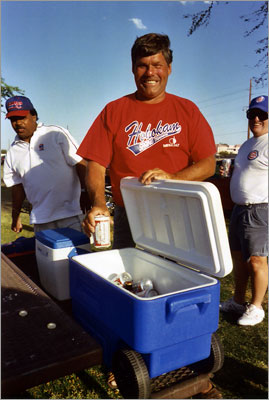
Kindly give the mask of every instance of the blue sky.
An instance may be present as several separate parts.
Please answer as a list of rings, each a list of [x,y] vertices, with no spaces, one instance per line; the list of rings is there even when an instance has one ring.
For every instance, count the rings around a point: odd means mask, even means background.
[[[254,74],[258,75],[260,70],[253,68],[258,60],[255,50],[257,41],[267,35],[267,27],[245,39],[244,34],[248,26],[239,16],[251,14],[257,7],[257,1],[232,1],[227,5],[223,2],[214,8],[210,24],[189,37],[187,36],[190,20],[182,18],[184,14],[196,12],[206,7],[206,2],[198,1],[27,1],[1,1],[2,30],[1,49],[2,61],[1,65],[2,75],[7,83],[14,86],[19,86],[32,101],[39,114],[39,120],[47,124],[55,124],[67,127],[80,144],[95,118],[107,102],[132,92],[136,89],[131,69],[130,51],[136,37],[151,32],[165,33],[169,35],[174,58],[167,88],[168,92],[190,99],[196,103],[212,127],[216,143],[240,144],[247,139],[247,121],[245,117],[245,111],[248,104],[250,79]],[[2,139],[2,149],[7,149],[14,137],[14,132],[2,113],[1,117]],[[268,93],[267,87],[252,88],[252,97]]]

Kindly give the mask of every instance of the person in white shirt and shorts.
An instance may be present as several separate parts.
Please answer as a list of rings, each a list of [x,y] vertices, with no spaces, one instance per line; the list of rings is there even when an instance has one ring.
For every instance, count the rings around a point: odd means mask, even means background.
[[[260,96],[252,99],[247,112],[247,116],[253,137],[244,142],[236,156],[230,184],[231,198],[235,204],[231,217],[229,229],[229,239],[234,265],[235,292],[232,298],[220,304],[221,312],[235,312],[241,315],[236,322],[240,325],[255,325],[263,321],[265,315],[262,305],[268,286],[268,96]],[[245,303],[246,290],[250,278],[252,295],[249,303]]]

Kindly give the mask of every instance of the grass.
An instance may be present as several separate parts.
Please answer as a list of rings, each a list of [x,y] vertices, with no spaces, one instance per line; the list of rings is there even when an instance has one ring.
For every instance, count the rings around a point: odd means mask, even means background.
[[[232,318],[221,314],[220,316],[218,333],[224,346],[225,354],[225,359],[223,368],[215,374],[212,380],[220,391],[225,399],[268,399],[267,387],[268,345],[268,308],[267,303],[268,299],[267,295],[265,300],[266,320],[262,323],[253,327],[239,327]],[[120,393],[109,388],[106,382],[106,373],[104,365],[94,367],[32,388],[21,394],[16,395],[16,398],[41,399],[88,399],[121,398]],[[19,236],[30,237],[34,235],[33,230],[29,223],[29,215],[25,213],[22,214],[23,231],[19,234],[12,232],[10,228],[11,221],[10,217],[11,201],[11,195],[10,190],[1,184],[2,193],[1,216],[1,227],[2,233],[1,244],[13,241]],[[234,287],[232,274],[221,279],[221,301],[230,297]]]

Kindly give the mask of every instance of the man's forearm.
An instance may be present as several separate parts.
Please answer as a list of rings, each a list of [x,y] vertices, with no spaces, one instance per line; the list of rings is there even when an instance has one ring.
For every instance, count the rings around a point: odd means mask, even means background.
[[[82,159],[79,163],[76,164],[76,171],[79,178],[81,187],[80,204],[81,209],[83,213],[85,213],[91,209],[91,204],[86,188],[86,174],[87,164],[88,164],[87,160]]]
[[[194,164],[182,170],[175,173],[170,173],[158,168],[154,168],[154,169],[146,171],[139,177],[139,181],[143,184],[150,184],[152,181],[160,179],[186,180],[191,181],[202,181],[215,174],[215,169],[216,163],[214,155],[201,160]]]
[[[87,191],[91,201],[92,206],[100,207],[106,205],[105,196],[105,174],[106,168],[97,163],[93,161],[88,161],[86,172],[86,179],[85,179]]]
[[[24,201],[26,197],[24,189],[22,184],[17,184],[19,185],[14,185],[12,188],[12,218],[17,218],[20,214],[23,202]]]
[[[174,179],[196,181],[202,181],[206,179],[215,174],[215,170],[216,166],[215,156],[214,155],[203,159],[192,165],[174,174],[173,180]]]
[[[26,197],[24,189],[21,183],[12,187],[12,219],[11,228],[13,231],[18,233],[21,232],[23,227],[21,222],[20,215],[21,210],[23,202]]]
[[[79,178],[82,190],[83,189],[85,189],[85,181],[86,175],[87,161],[83,159],[83,160],[76,164],[76,168],[77,174]]]
[[[91,202],[92,208],[87,214],[84,220],[82,225],[85,233],[89,236],[95,231],[95,217],[98,215],[110,215],[109,211],[106,206],[105,191],[105,174],[106,168],[97,163],[93,161],[88,161],[86,173],[86,179],[85,179],[87,191]]]

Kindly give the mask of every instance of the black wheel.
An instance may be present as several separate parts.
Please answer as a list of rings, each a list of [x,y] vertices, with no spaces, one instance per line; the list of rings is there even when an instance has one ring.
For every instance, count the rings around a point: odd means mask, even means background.
[[[114,355],[112,365],[112,372],[113,372],[119,389],[123,397],[129,399],[145,399],[150,397],[150,380],[147,368],[145,363],[141,355],[133,350],[125,349],[119,349]]]
[[[195,363],[190,366],[189,367],[196,371],[200,373],[212,373],[216,372],[222,368],[224,361],[224,349],[222,344],[217,334],[218,333],[213,333],[211,339],[211,351],[209,357],[205,359]]]

